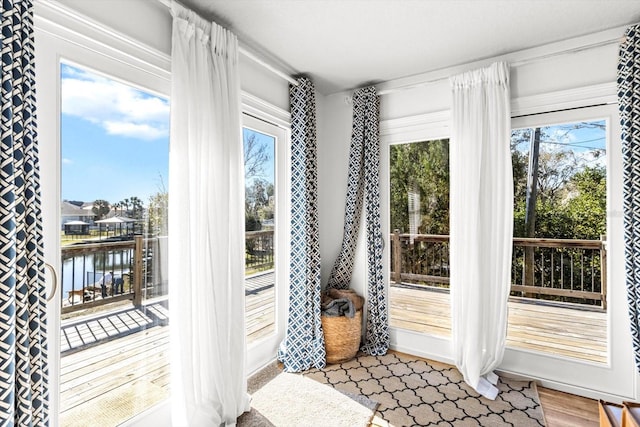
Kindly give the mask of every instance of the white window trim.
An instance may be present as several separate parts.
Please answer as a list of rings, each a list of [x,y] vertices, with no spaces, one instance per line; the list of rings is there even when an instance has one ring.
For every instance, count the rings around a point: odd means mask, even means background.
[[[55,44],[54,40],[60,41],[61,45],[78,47],[89,52],[94,59],[101,57],[110,63],[126,65],[127,70],[135,69],[136,80],[145,82],[144,90],[166,96],[170,95],[171,79],[171,56],[166,54],[57,2],[49,1],[37,1],[35,5],[34,21],[36,33],[36,45],[47,39],[46,45]],[[43,97],[45,91],[52,91],[57,102],[48,104],[38,103],[39,113],[40,147],[41,155],[55,159],[58,166],[52,170],[46,168],[42,171],[48,186],[46,199],[53,199],[60,191],[58,179],[60,175],[59,106],[59,65],[53,76],[37,75],[38,89],[42,99],[51,99],[51,93]],[[242,111],[284,129],[287,143],[287,158],[290,151],[290,113],[247,92],[242,92]],[[146,425],[154,421],[163,426],[170,417],[170,401],[167,400],[124,423],[124,425]],[[60,222],[60,200],[42,200],[50,206],[55,205],[56,212],[47,213],[47,222],[57,226]],[[60,308],[54,303],[49,310],[49,329],[60,330]],[[52,426],[58,425],[59,401],[57,395],[51,397]],[[60,254],[60,241],[46,241],[47,253]],[[109,78],[121,79],[131,85],[127,74],[113,72]],[[50,372],[59,372],[59,357],[52,357]],[[50,376],[51,390],[59,390],[59,377]],[[75,61],[78,65],[94,69],[91,57],[84,61]],[[52,345],[49,349],[50,354],[59,356],[59,346]],[[287,201],[286,218],[281,218],[283,223],[288,223],[289,196],[285,194]],[[62,58],[71,59],[55,52],[58,64]],[[50,55],[45,61],[53,62]],[[284,165],[283,170],[288,171],[289,167]],[[283,262],[287,269],[289,263]]]
[[[570,109],[617,104],[617,90],[615,81],[589,86],[528,96],[513,99],[511,103],[512,117],[563,111]],[[381,164],[388,165],[389,159],[389,146],[394,144],[437,139],[450,137],[450,109],[423,114],[385,120],[380,122],[380,132],[382,145],[381,154]],[[449,337],[428,336],[416,332],[390,327],[391,347],[396,350],[447,363],[454,364]],[[636,373],[633,382],[633,395],[613,395],[594,390],[586,389],[539,377],[543,384],[561,390],[594,398],[617,400],[622,398],[635,399],[640,393],[640,382]],[[508,373],[518,375],[522,370],[517,367],[517,352],[522,351],[508,348],[505,353],[505,361],[503,365]],[[382,191],[381,208],[383,212],[389,212],[389,187]],[[381,182],[389,182],[388,167],[382,167]],[[389,224],[388,219],[383,225],[383,236],[389,236]],[[384,274],[389,275],[388,257],[384,256]],[[609,329],[622,326],[612,324],[611,316],[609,316]],[[617,339],[610,334],[610,340]]]

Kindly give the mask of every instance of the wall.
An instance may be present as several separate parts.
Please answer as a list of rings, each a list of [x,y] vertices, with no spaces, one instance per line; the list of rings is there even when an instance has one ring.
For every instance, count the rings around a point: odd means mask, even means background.
[[[615,88],[618,42],[624,32],[624,27],[606,31],[431,73],[383,83],[377,86],[379,91],[408,88],[381,96],[381,139],[383,163],[388,145],[395,142],[409,142],[429,137],[448,136],[448,121],[450,106],[449,76],[484,66],[498,60],[504,60],[511,64],[512,115],[531,114],[572,107],[598,104],[615,100]],[[318,109],[319,137],[319,208],[322,267],[322,282],[324,287],[341,245],[351,126],[351,106],[348,100],[352,92],[344,92],[321,97]],[[426,337],[391,329],[392,346],[400,350],[447,362],[453,361],[449,339],[423,339]],[[546,377],[543,369],[526,372],[522,367],[531,355],[507,351],[503,365],[506,370],[536,378],[555,378],[547,371]],[[597,386],[591,390],[572,385],[571,375],[578,376],[584,371],[567,369],[560,363],[555,363],[555,367],[570,372],[562,380],[542,382],[552,387],[593,397],[599,397]],[[364,242],[361,236],[352,288],[366,296],[366,270]],[[384,170],[381,179],[382,186],[383,236],[388,236],[388,198]],[[611,327],[616,345],[621,345],[617,334],[627,334],[628,326],[623,317],[612,317]],[[617,292],[624,292],[624,282],[618,273],[615,285]],[[623,350],[627,351],[628,336],[623,336]],[[633,372],[630,366],[626,366],[627,378]],[[556,362],[546,360],[547,365]]]
[[[617,45],[613,43],[573,53],[557,53],[565,50],[622,37],[623,28],[608,31],[486,60],[449,69],[384,83],[377,86],[380,91],[436,80],[431,83],[381,96],[381,128],[388,128],[398,121],[408,121],[419,127],[420,116],[450,111],[450,92],[447,77],[501,60],[517,64],[511,67],[511,90],[514,113],[519,107],[519,101],[547,93],[615,82],[617,62]],[[322,281],[326,283],[341,244],[347,181],[347,171],[352,119],[351,92],[342,92],[318,98],[318,124],[319,210],[321,237]],[[362,268],[366,268],[364,261],[364,248],[359,244],[358,259]],[[354,286],[361,282],[365,271],[355,271]],[[388,144],[390,139],[383,134],[381,141]],[[546,55],[547,59],[533,59]]]
[[[169,9],[157,0],[120,0],[98,1],[76,0],[60,0],[59,3],[99,23],[150,47],[163,55],[170,55],[171,47],[171,33],[172,21]],[[283,110],[289,111],[288,88],[288,83],[244,56],[240,54],[240,73],[242,90],[271,104]]]

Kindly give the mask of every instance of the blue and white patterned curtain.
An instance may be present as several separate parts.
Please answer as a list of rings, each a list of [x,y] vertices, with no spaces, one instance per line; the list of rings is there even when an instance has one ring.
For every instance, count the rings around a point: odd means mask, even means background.
[[[0,425],[33,426],[47,426],[49,422],[48,407],[48,377],[46,331],[46,307],[38,158],[35,116],[33,8],[32,0],[14,1],[4,0],[2,4],[1,31],[2,75],[1,102],[0,193],[0,370]]]
[[[622,132],[623,172],[623,207],[625,254],[626,280],[628,295],[629,313],[636,365],[640,370],[640,24],[627,28],[625,41],[621,44],[619,52],[618,75],[617,79],[619,108]]]
[[[383,243],[380,224],[379,143],[379,99],[374,86],[355,90],[353,97],[353,121],[349,163],[347,195],[346,200],[344,232],[342,246],[331,273],[328,284],[328,288],[346,289],[350,287],[363,201],[365,205],[366,217],[367,263],[368,267],[367,282],[367,320],[365,340],[361,350],[370,355],[385,355],[389,346],[388,317],[382,266]]]
[[[291,242],[289,313],[285,339],[280,347],[278,357],[283,362],[285,372],[301,372],[311,367],[322,368],[326,365],[326,357],[321,319],[320,296],[321,291],[320,276],[320,259],[317,202],[317,154],[315,103],[315,89],[312,81],[305,77],[298,79],[298,86],[290,85],[290,96],[292,135]]]

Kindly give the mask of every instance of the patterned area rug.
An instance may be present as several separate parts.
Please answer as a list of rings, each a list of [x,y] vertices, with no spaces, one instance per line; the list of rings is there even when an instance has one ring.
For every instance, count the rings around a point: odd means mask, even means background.
[[[466,384],[458,370],[451,366],[395,353],[390,353],[384,356],[359,355],[356,359],[338,365],[328,365],[325,369],[308,371],[305,376],[330,385],[343,392],[363,395],[380,404],[373,425],[388,426],[453,426],[457,427],[484,426],[515,426],[519,427],[546,426],[535,383],[501,378],[499,384],[500,394],[495,401],[483,398]]]

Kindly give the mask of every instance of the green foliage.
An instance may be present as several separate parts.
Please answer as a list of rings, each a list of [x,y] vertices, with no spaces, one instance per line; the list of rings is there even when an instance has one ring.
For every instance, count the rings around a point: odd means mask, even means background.
[[[542,144],[539,155],[538,194],[536,203],[535,238],[598,239],[606,232],[606,169],[602,166],[592,166],[569,147],[560,149],[552,145],[550,149]],[[409,192],[417,192],[420,196],[420,220],[418,234],[449,234],[449,174],[448,139],[390,146],[390,209],[391,231],[409,232]],[[525,203],[529,162],[529,148],[532,129],[522,129],[513,131],[511,143],[514,195],[514,237],[525,237]],[[544,127],[541,131],[541,139],[546,140],[551,138]],[[595,159],[603,153],[594,153]]]
[[[262,226],[260,221],[258,217],[250,214],[249,215],[245,215],[245,231],[257,231],[262,229]]]
[[[167,236],[168,204],[168,193],[163,189],[150,197],[148,212],[148,220],[149,234],[153,236]]]
[[[390,166],[391,230],[399,230],[403,232],[409,232],[409,193],[413,192],[420,195],[420,217],[418,233],[427,234],[449,234],[449,143],[447,139],[407,144],[395,145],[390,147]]]
[[[274,218],[274,185],[263,179],[255,178],[250,185],[245,188],[245,209],[246,227],[254,227],[263,221]],[[244,228],[249,231],[262,229],[261,228]]]
[[[105,200],[99,199],[93,202],[92,212],[96,215],[95,220],[100,220],[104,218],[109,212],[111,209],[109,202]]]
[[[583,239],[599,239],[601,235],[606,234],[606,172],[604,167],[588,167],[573,176],[571,182],[575,196],[570,199],[566,206],[567,216],[571,219],[574,232],[574,238]]]
[[[571,150],[558,150],[551,152],[541,151],[539,158],[538,193],[535,215],[535,238],[598,239],[606,232],[606,169],[601,166],[585,166]],[[516,169],[522,167],[523,161],[514,162],[514,237],[525,237],[525,220],[526,174],[517,173]],[[521,155],[512,153],[512,159]]]

